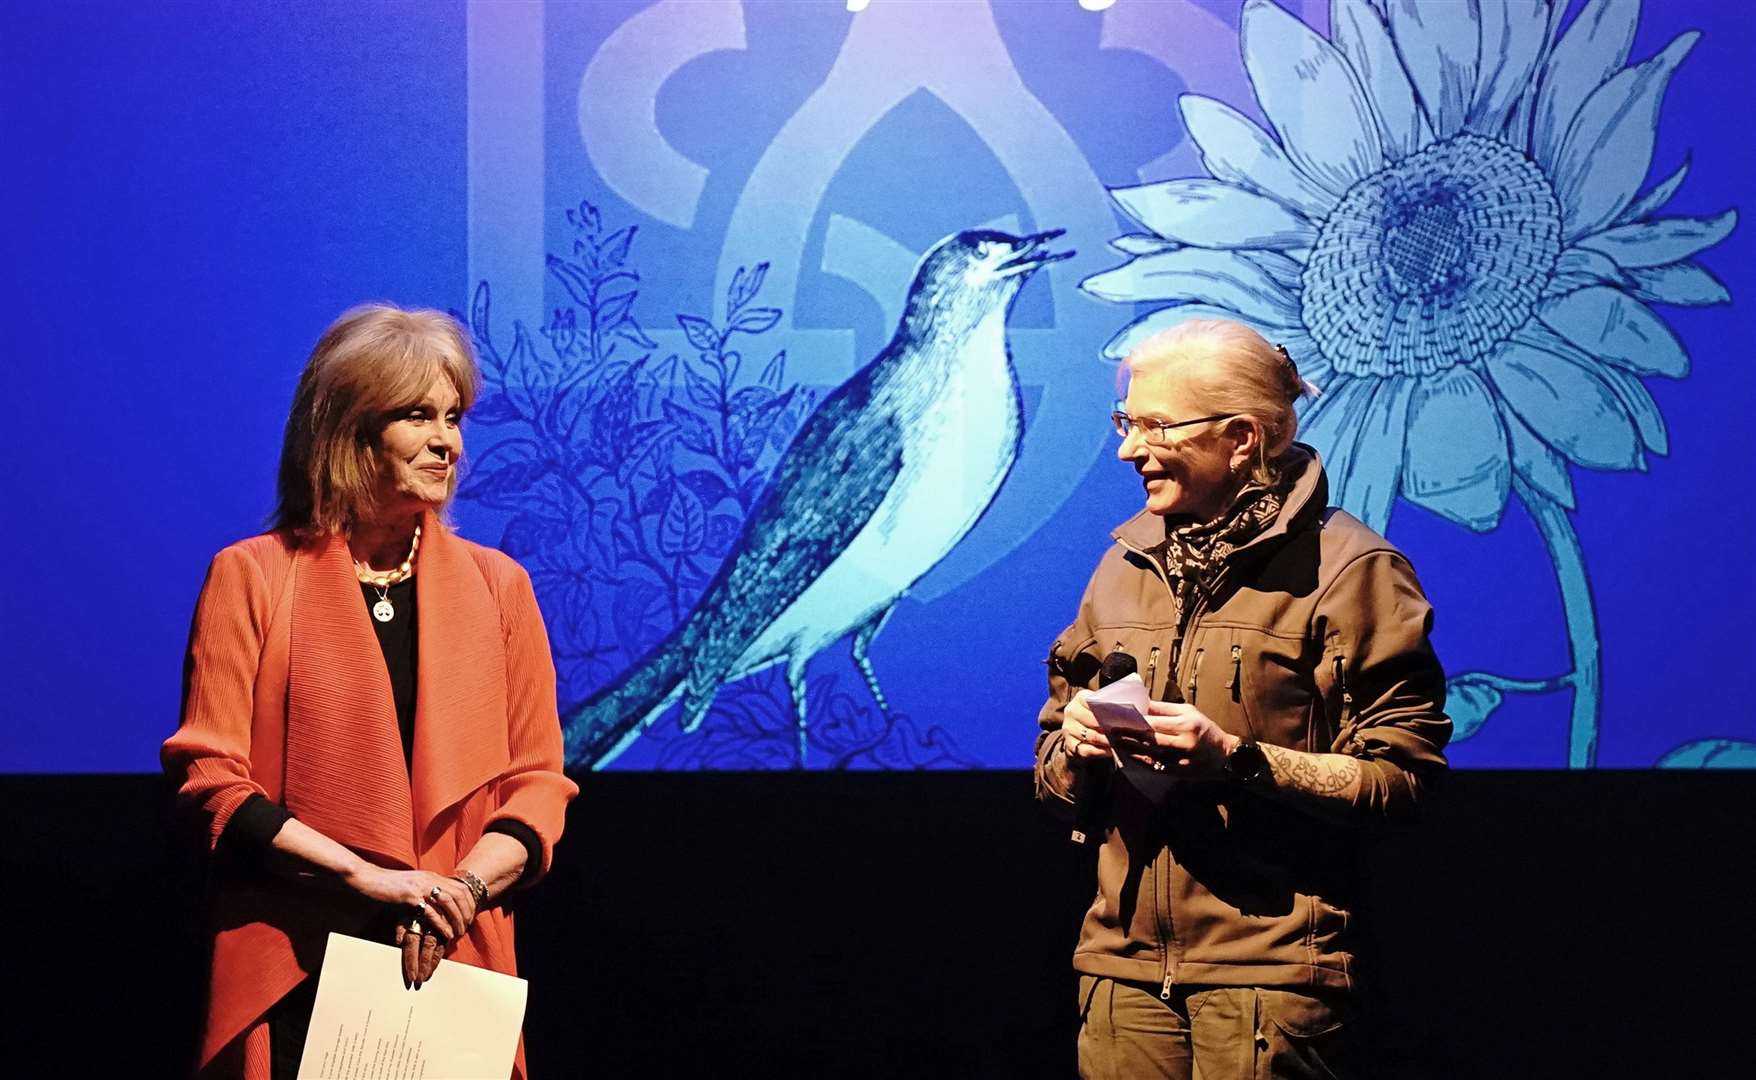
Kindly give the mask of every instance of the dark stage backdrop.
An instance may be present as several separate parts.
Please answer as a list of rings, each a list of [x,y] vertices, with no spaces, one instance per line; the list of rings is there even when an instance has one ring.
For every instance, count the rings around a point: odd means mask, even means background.
[[[1046,653],[1114,526],[1140,502],[1107,428],[1117,353],[1142,333],[1193,314],[1230,314],[1285,342],[1325,395],[1305,407],[1307,436],[1327,457],[1335,498],[1408,550],[1435,601],[1463,767],[1751,764],[1756,724],[1733,668],[1752,579],[1752,510],[1734,470],[1747,456],[1756,253],[1738,215],[1756,179],[1746,124],[1756,52],[1745,4],[1726,2],[1386,3],[1381,0],[874,1],[856,13],[829,2],[98,3],[9,5],[0,47],[9,221],[5,231],[9,422],[2,426],[6,724],[0,772],[148,771],[174,720],[186,623],[209,556],[264,521],[282,422],[300,360],[332,317],[367,298],[458,310],[478,337],[490,391],[467,426],[470,466],[456,515],[464,535],[509,551],[531,570],[555,646],[566,713],[656,652],[720,567],[760,547],[739,529],[774,477],[820,478],[825,463],[786,457],[793,433],[892,336],[919,254],[958,229],[1061,230],[1077,257],[1037,272],[1010,313],[1011,371],[964,362],[946,385],[963,403],[905,434],[939,469],[892,492],[908,550],[818,566],[713,607],[793,642],[786,666],[809,693],[802,740],[782,666],[727,672],[699,726],[671,708],[574,763],[623,769],[1024,767]],[[871,639],[871,685],[849,659],[853,632],[890,615]],[[785,611],[786,592],[833,581]]]
[[[1075,995],[1069,961],[1079,915],[1090,898],[1091,866],[1032,803],[1027,772],[834,775],[808,773],[585,775],[554,870],[519,912],[519,957],[532,986],[525,1034],[535,1077],[1064,1077],[1072,1075]],[[1756,773],[1474,772],[1456,774],[1419,828],[1371,839],[1365,1027],[1387,1079],[1747,1075],[1753,878],[1748,839]],[[168,794],[156,777],[46,776],[0,778],[0,870],[12,985],[0,1055],[6,1076],[177,1076],[189,1050],[203,970],[195,873],[167,840]]]

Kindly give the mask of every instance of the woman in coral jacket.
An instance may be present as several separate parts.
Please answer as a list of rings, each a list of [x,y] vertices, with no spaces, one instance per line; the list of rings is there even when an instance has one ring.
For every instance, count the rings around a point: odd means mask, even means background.
[[[514,973],[513,918],[500,904],[508,890],[527,887],[547,870],[575,785],[564,776],[553,667],[543,624],[527,575],[509,557],[458,538],[442,523],[462,450],[461,418],[475,398],[479,378],[468,342],[456,322],[439,312],[371,305],[348,311],[324,333],[303,370],[285,430],[274,531],[232,545],[215,556],[197,606],[186,661],[182,724],[162,748],[165,768],[179,783],[179,803],[201,825],[214,857],[216,886],[212,971],[200,1066],[202,1076],[293,1077],[297,1071],[327,937],[331,930],[395,944],[408,986],[433,978],[440,958]]]

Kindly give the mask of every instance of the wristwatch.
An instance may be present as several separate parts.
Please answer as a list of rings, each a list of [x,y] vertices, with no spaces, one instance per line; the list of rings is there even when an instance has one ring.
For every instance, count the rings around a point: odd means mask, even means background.
[[[1224,770],[1228,778],[1236,782],[1245,784],[1254,783],[1267,774],[1268,765],[1266,757],[1258,744],[1249,738],[1242,738],[1227,755],[1224,762]]]

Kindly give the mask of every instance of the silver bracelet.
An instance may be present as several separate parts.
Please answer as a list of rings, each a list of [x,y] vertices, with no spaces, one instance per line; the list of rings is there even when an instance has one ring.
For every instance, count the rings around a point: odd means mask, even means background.
[[[476,906],[478,910],[487,904],[489,897],[489,891],[484,882],[474,873],[466,869],[458,870],[453,876],[454,879],[466,885],[474,897]]]

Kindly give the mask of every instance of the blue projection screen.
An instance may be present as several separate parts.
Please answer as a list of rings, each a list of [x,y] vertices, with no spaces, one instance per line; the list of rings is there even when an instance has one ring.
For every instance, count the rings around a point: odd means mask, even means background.
[[[725,560],[753,556],[743,522],[776,477],[827,476],[835,462],[787,459],[802,423],[891,341],[923,254],[959,230],[1066,231],[1054,244],[1078,254],[1034,273],[1005,325],[1013,366],[957,368],[960,421],[933,433],[941,460],[901,514],[915,544],[839,569],[785,633],[808,706],[802,735],[784,664],[763,666],[663,711],[575,765],[623,769],[1025,767],[1045,686],[1041,659],[1140,490],[1107,425],[1119,355],[1144,335],[1193,315],[1240,318],[1287,346],[1323,393],[1301,420],[1330,468],[1332,497],[1407,551],[1433,600],[1462,767],[1620,767],[1756,765],[1756,735],[1734,625],[1752,594],[1752,510],[1737,478],[1753,408],[1756,264],[1741,205],[1756,176],[1744,118],[1756,49],[1742,3],[1387,3],[1383,0],[1082,0],[825,2],[589,3],[47,5],[13,9],[3,63],[14,209],[9,370],[22,404],[4,435],[9,469],[5,771],[146,771],[175,721],[187,618],[212,552],[260,529],[270,507],[279,434],[299,364],[330,318],[368,298],[456,310],[476,334],[489,391],[469,419],[458,528],[517,557],[533,575],[554,647],[564,719],[666,639]]]

